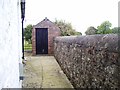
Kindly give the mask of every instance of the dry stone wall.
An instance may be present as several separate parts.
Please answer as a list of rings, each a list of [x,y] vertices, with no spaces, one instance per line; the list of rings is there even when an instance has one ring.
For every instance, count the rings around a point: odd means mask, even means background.
[[[119,42],[118,39],[119,41],[118,35],[114,34],[108,34],[110,35],[105,34],[107,35],[95,35],[77,36],[59,37],[55,38],[54,43],[54,54],[56,59],[65,73],[68,77],[71,82],[75,88],[120,88],[120,66],[120,60],[119,53],[120,55],[119,49],[119,45],[118,47]]]

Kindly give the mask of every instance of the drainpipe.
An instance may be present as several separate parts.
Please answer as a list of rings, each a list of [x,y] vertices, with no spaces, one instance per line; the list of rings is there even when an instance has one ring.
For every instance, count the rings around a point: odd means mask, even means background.
[[[22,54],[23,52],[22,58],[24,61],[24,30],[23,26],[25,15],[25,0],[21,0],[21,13],[22,25]]]
[[[21,2],[21,12],[22,26],[22,60],[24,60],[24,27],[23,27],[25,15],[25,0],[21,0],[20,4]],[[19,79],[20,81],[23,80],[24,77],[23,72],[23,64],[21,63],[19,63],[19,70],[20,74]]]
[[[24,19],[22,19],[22,58],[24,61],[24,28],[23,27]]]

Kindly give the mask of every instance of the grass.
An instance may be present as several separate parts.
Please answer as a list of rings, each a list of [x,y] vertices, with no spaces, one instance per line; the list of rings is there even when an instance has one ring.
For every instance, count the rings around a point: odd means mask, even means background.
[[[29,44],[26,40],[24,43],[24,50],[32,50],[32,44]]]

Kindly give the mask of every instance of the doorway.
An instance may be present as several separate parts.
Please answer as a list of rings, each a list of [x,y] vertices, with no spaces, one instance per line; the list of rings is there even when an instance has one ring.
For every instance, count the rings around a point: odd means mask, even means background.
[[[36,28],[36,54],[48,54],[48,28]]]

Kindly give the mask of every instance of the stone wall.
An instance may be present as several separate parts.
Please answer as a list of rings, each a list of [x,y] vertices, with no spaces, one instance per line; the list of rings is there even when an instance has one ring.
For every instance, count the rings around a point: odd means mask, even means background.
[[[20,4],[19,0],[0,0],[0,89],[3,88],[16,88],[21,87],[19,79],[19,62],[20,64],[22,60],[21,59],[21,51],[22,53],[21,44],[22,46],[21,41],[21,29],[20,24],[21,26],[20,17],[21,17],[20,12]]]
[[[63,70],[64,71],[75,88],[117,88],[119,87],[120,89],[120,71],[120,62],[118,42],[118,35],[112,34],[107,35],[107,34],[105,35],[91,35],[81,36],[59,37],[55,38],[54,43],[54,54],[56,59],[60,65]]]

